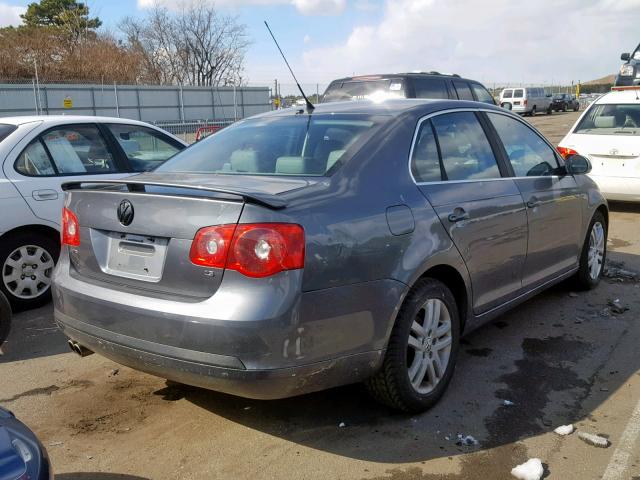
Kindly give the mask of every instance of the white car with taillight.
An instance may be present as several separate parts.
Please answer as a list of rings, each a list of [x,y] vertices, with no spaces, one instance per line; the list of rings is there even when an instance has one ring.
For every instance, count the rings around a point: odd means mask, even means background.
[[[592,168],[590,175],[597,184],[605,197],[610,200],[640,202],[640,87],[615,87],[612,91],[599,98],[584,112],[566,136],[559,143],[558,149],[564,158],[574,154],[579,154],[591,160]]]

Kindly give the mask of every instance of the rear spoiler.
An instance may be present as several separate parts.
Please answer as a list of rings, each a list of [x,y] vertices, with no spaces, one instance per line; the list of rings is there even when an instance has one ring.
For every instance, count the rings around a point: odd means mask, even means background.
[[[287,207],[287,202],[279,196],[273,194],[261,192],[248,192],[223,188],[206,186],[164,182],[155,182],[131,180],[84,180],[86,181],[69,182],[63,183],[61,187],[63,191],[82,190],[91,190],[91,185],[125,185],[129,192],[142,193],[146,191],[145,186],[155,186],[169,188],[204,191],[240,197],[246,202],[261,205],[273,209],[281,209]]]

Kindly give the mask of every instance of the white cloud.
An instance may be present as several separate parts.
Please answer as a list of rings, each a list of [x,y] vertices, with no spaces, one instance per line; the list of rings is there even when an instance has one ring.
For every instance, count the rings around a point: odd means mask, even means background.
[[[483,81],[538,82],[588,80],[612,73],[619,67],[619,52],[632,50],[637,43],[637,16],[632,13],[640,11],[640,0],[539,0],[535,2],[514,2],[510,0],[494,0],[488,4],[470,0],[386,0],[383,17],[379,23],[354,26],[347,39],[323,47],[307,50],[304,55],[305,77],[321,81],[352,74],[419,70],[453,72]]]
[[[16,26],[22,23],[20,15],[25,13],[26,8],[21,6],[14,6],[8,5],[4,2],[0,2],[0,27],[4,27],[12,25]]]
[[[291,2],[298,10],[302,15],[337,15],[343,12],[346,6],[346,0],[291,0]]]
[[[315,16],[318,15],[337,15],[343,12],[346,6],[346,0],[209,0],[219,7],[238,7],[256,5],[292,5],[303,15]],[[140,9],[150,8],[157,4],[159,4],[171,9],[177,9],[193,0],[137,0],[137,4]]]
[[[306,34],[303,38],[303,43],[306,44],[310,43],[312,39],[310,35]]]

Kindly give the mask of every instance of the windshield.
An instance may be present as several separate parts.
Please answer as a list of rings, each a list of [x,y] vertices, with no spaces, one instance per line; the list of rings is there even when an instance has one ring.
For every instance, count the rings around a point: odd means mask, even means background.
[[[369,138],[375,126],[381,122],[383,117],[364,115],[294,115],[296,116],[256,118],[240,122],[208,137],[176,155],[155,170],[165,172],[213,173],[233,175],[290,175],[323,176],[333,167],[337,168]]]
[[[0,124],[0,143],[14,131],[18,128],[14,125],[6,124]]]
[[[575,129],[574,133],[606,135],[617,135],[640,136],[640,104],[598,104],[592,106]]]
[[[403,85],[401,79],[381,79],[379,80],[353,81],[335,82],[328,87],[323,97],[323,102],[367,99],[371,98],[404,97]]]

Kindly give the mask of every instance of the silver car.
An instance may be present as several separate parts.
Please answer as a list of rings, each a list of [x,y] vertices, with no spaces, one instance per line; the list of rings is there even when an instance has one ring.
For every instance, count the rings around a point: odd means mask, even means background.
[[[117,181],[67,183],[63,221],[63,249],[54,277],[55,317],[75,352],[85,355],[94,351],[130,367],[176,381],[251,398],[276,399],[364,380],[378,400],[403,411],[422,411],[435,403],[446,388],[454,371],[461,336],[552,285],[572,276],[583,289],[598,285],[606,252],[608,207],[594,182],[587,176],[589,161],[577,155],[564,161],[537,131],[516,115],[498,107],[467,101],[400,100],[321,104],[310,114],[292,108],[244,120],[181,152],[154,171]]]

